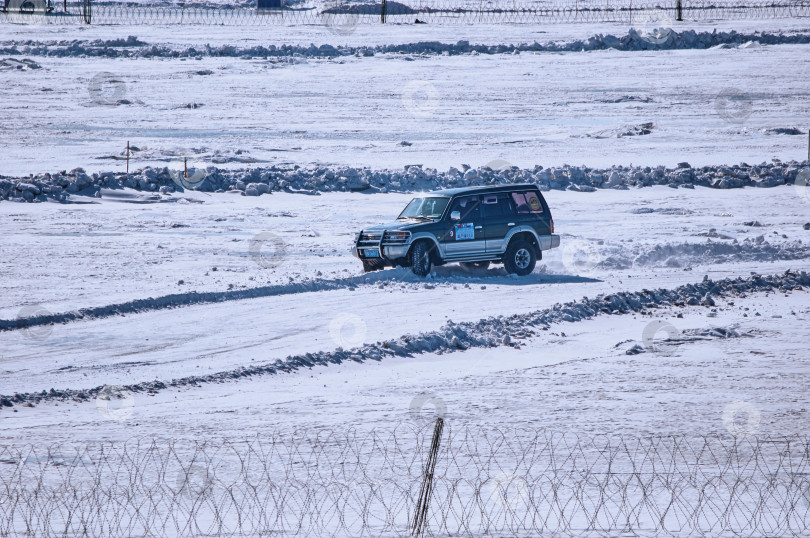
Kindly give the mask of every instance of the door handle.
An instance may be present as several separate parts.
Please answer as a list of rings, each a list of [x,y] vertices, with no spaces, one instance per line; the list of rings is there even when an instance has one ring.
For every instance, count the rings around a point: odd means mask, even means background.
[[[507,226],[512,227],[516,225],[516,223],[511,222],[507,224]]]
[[[475,226],[474,230],[475,229],[478,230],[482,229],[482,226]]]

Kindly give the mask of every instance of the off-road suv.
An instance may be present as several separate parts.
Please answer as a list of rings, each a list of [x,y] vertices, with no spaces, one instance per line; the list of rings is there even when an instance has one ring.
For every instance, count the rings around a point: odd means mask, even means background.
[[[536,186],[526,184],[492,187],[477,187],[443,190],[429,193],[411,200],[394,223],[367,228],[356,234],[352,253],[361,259],[366,272],[396,266],[410,267],[416,275],[426,276],[433,266],[456,262],[469,269],[488,267],[490,263],[503,263],[507,272],[526,276],[533,271],[537,260],[542,258],[542,251],[557,247],[560,243],[559,235],[554,235],[554,223],[546,201]]]

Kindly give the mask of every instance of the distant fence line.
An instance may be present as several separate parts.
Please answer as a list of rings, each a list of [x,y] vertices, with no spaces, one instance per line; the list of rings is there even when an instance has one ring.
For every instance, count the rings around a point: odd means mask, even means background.
[[[123,443],[96,443],[0,447],[0,536],[410,536],[431,445],[432,424],[424,427],[400,425],[386,431],[306,431],[268,435],[244,441],[198,441],[136,439]],[[466,427],[445,430],[433,461],[432,492],[428,501],[423,533],[428,536],[537,535],[541,534],[586,535],[780,535],[807,536],[810,532],[810,437],[589,437],[534,430],[501,430]]]
[[[616,22],[636,25],[665,24],[678,20],[692,21],[808,17],[810,13],[810,0],[740,0],[698,1],[682,0],[636,2],[632,0],[598,2],[593,0],[560,2],[502,0],[498,2],[476,2],[472,0],[437,0],[425,3],[415,0],[412,5],[405,2],[383,2],[379,4],[365,4],[339,3],[317,8],[290,8],[266,9],[168,6],[132,6],[113,4],[96,4],[89,0],[65,3],[57,2],[52,12],[46,13],[37,3],[46,0],[12,0],[24,4],[0,12],[0,22],[27,24],[166,24],[235,25],[312,24],[326,26],[340,34],[350,34],[357,25],[384,21],[397,22],[421,22],[435,23],[445,21],[496,23],[500,22],[533,23]]]

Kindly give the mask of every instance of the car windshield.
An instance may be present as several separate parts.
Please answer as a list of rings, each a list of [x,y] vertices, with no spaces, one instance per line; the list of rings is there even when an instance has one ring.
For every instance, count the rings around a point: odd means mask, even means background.
[[[399,216],[398,219],[413,218],[425,218],[432,219],[439,218],[444,211],[449,201],[449,198],[441,197],[428,197],[426,198],[414,198],[406,207]]]

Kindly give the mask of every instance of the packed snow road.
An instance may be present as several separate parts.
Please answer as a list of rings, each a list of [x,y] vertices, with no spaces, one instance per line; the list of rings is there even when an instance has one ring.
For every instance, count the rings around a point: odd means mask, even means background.
[[[602,293],[675,287],[710,279],[775,273],[806,268],[808,203],[791,185],[769,189],[689,190],[661,187],[592,193],[546,192],[563,246],[547,253],[534,274],[523,279],[507,276],[499,266],[474,274],[455,266],[440,267],[427,279],[416,278],[406,268],[363,274],[359,262],[348,253],[353,233],[365,225],[387,221],[406,204],[411,195],[331,193],[319,196],[276,194],[254,198],[225,194],[177,194],[203,203],[128,204],[103,198],[90,205],[1,203],[4,273],[19,283],[3,297],[0,337],[2,351],[0,395],[84,389],[203,376],[269,364],[284,357],[359,346],[439,330],[448,322],[474,322],[486,318],[524,314]],[[499,394],[514,382],[499,374],[501,359],[514,353],[508,346],[496,352],[472,348],[430,360],[431,354],[339,366],[338,371],[402,379],[402,399],[431,374],[437,383],[486,384]],[[758,322],[742,320],[752,316],[750,298],[727,310],[729,319],[705,320],[706,307],[683,311],[689,322],[676,322],[680,330],[703,330],[708,326],[735,327],[781,342],[806,335],[802,299],[764,298]],[[562,364],[592,344],[599,348],[641,338],[644,327],[659,315],[646,314],[619,331],[613,321],[585,321],[571,327],[553,327],[564,350],[542,360]],[[153,398],[139,393],[138,404],[186,398],[216,399],[245,391],[244,405],[271,405],[253,400],[253,385],[271,393],[293,380],[317,379],[296,372],[228,381],[225,387],[202,383],[200,391],[159,390]],[[30,408],[20,405],[2,411],[10,435],[34,435],[45,416],[39,409],[63,408],[57,397]],[[65,315],[83,308],[94,308],[63,323],[41,323],[22,330],[11,327],[19,317]],[[284,246],[251,253],[250,239],[264,232],[272,232]],[[547,348],[553,340],[532,338],[519,354],[522,367],[532,370],[529,348]],[[628,376],[633,364],[614,360],[632,346],[623,344],[602,359]],[[83,423],[96,413],[94,402],[68,404],[73,417]],[[798,369],[792,345],[779,345],[773,359]],[[787,318],[779,334],[757,329],[760,321],[778,315]],[[389,402],[381,416],[372,411],[369,420],[388,419],[399,405]],[[675,349],[709,349],[710,338]],[[317,421],[319,406],[313,406],[300,420]],[[454,404],[471,412],[471,392]],[[184,415],[189,431],[209,428]],[[353,414],[337,414],[329,420],[354,422]],[[153,419],[139,414],[145,426],[163,429]],[[197,292],[214,294],[212,302],[196,301]],[[337,375],[316,365],[317,378]],[[459,379],[453,382],[446,369],[456,367]],[[405,373],[410,363],[416,366],[413,379]],[[439,387],[425,381],[425,390],[435,392]],[[636,423],[641,432],[658,426]],[[432,374],[417,365],[439,368]],[[598,416],[583,428],[594,429]],[[592,332],[577,327],[600,327]]]
[[[253,198],[229,194],[174,194],[163,199],[193,198],[203,203],[124,204],[117,199],[73,197],[92,205],[28,204],[0,203],[3,275],[15,284],[0,297],[0,321],[31,316],[20,308],[38,305],[53,314],[88,308],[103,310],[112,305],[138,300],[142,303],[120,313],[161,309],[159,298],[179,294],[178,304],[191,303],[190,293],[219,292],[222,300],[238,300],[244,295],[262,297],[380,287],[398,292],[429,288],[443,289],[484,283],[490,293],[498,289],[514,290],[516,284],[567,282],[582,291],[583,277],[601,281],[618,289],[623,274],[682,282],[678,274],[703,266],[711,275],[744,274],[751,270],[770,272],[775,261],[794,268],[807,254],[810,232],[802,228],[810,219],[810,199],[805,191],[785,186],[770,189],[690,190],[660,187],[591,193],[552,191],[545,193],[563,246],[547,252],[535,275],[526,281],[512,279],[496,266],[481,274],[471,274],[454,265],[439,268],[427,282],[401,269],[363,274],[360,262],[348,253],[355,233],[365,226],[391,221],[413,196],[409,194],[370,195],[343,193],[308,196],[280,193]],[[264,233],[271,233],[282,243],[262,239]]]
[[[710,305],[655,307],[619,315],[556,322],[517,345],[474,347],[449,353],[419,353],[378,361],[346,360],[323,365],[315,364],[277,375],[237,375],[214,384],[193,382],[166,390],[128,392],[110,386],[93,398],[51,395],[32,408],[28,401],[2,413],[7,439],[85,442],[128,439],[132,437],[239,439],[301,429],[316,431],[320,428],[386,428],[399,422],[423,425],[435,411],[457,425],[525,427],[592,434],[657,435],[759,434],[776,435],[800,431],[806,415],[807,358],[803,343],[808,336],[807,275],[774,280],[777,293],[730,294],[728,281],[718,282],[723,288]],[[791,281],[804,283],[802,288],[780,284]]]

